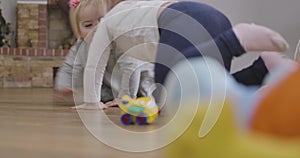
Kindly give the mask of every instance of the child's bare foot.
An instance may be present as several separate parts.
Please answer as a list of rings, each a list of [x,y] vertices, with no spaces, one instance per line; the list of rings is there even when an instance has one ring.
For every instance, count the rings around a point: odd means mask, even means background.
[[[278,33],[266,27],[258,25],[252,24],[241,23],[233,27],[233,30],[235,33],[240,42],[246,51],[271,51],[284,52],[284,51],[288,50],[289,46],[285,39]]]
[[[121,102],[122,99],[120,98],[115,98],[115,99],[104,104],[108,107],[111,107],[118,106]]]
[[[99,103],[85,103],[77,106],[73,106],[72,109],[75,110],[102,110],[108,108],[106,105],[101,102]]]
[[[262,52],[261,55],[260,55],[264,62],[269,72],[270,71],[275,70],[279,65],[283,64],[288,65],[286,64],[294,65],[296,66],[297,64],[298,63],[293,60],[277,52]]]

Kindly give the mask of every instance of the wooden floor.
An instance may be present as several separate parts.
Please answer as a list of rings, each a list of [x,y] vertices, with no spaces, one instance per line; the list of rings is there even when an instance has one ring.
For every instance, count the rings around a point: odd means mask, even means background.
[[[70,107],[74,104],[70,101],[57,101],[53,96],[54,94],[52,89],[0,89],[0,157],[3,158],[57,158],[91,158],[95,157],[100,158],[133,158],[137,157],[150,158],[164,158],[163,149],[145,153],[136,153],[120,151],[107,146],[93,136],[85,127],[77,111],[70,110]],[[118,124],[120,115],[119,108],[113,108],[105,111],[110,119]],[[140,127],[133,126],[123,127],[126,128],[131,128],[138,131],[141,130],[148,130],[158,125],[152,125]],[[122,142],[122,139],[117,136],[113,138]],[[83,111],[82,114],[88,114],[92,111]],[[108,122],[102,122],[104,127]]]

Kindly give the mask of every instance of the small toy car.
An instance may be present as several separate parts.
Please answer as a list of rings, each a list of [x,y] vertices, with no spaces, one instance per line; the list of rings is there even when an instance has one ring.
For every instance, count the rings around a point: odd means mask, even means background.
[[[134,124],[136,123],[139,125],[145,125],[154,122],[158,115],[158,107],[155,103],[154,99],[152,99],[148,97],[141,97],[136,99],[132,99],[132,98],[128,96],[123,96],[120,104],[121,114],[122,114],[120,120],[124,125]]]

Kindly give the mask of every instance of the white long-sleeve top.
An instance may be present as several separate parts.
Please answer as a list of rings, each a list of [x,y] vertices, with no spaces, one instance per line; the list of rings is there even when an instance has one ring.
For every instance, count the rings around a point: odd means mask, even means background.
[[[59,69],[56,76],[55,81],[55,88],[59,88],[66,87],[74,90],[79,88],[82,87],[83,81],[83,72],[85,64],[86,64],[87,56],[88,45],[81,39],[77,39],[76,41],[69,51],[68,55],[66,56],[63,64]],[[114,58],[110,57],[109,61],[111,66],[109,66],[108,71],[106,71],[104,78],[104,84],[101,89],[102,93],[102,101],[108,101],[114,98],[111,92],[112,89],[115,93],[116,92],[120,89],[120,85],[119,80],[120,76],[115,76],[116,80],[111,78],[112,74],[112,70],[114,67],[114,70],[118,75],[119,67],[115,67],[116,62]],[[74,84],[72,84],[73,82],[74,80]]]
[[[154,76],[153,72],[154,64],[135,59],[129,56],[123,56],[118,60],[113,56],[109,56],[109,64],[107,67],[103,80],[104,84],[101,89],[102,94],[101,96],[102,101],[108,101],[114,98],[113,94],[115,94],[115,97],[121,97],[125,95],[128,95],[135,99],[138,93],[143,96],[151,96],[151,90],[150,88],[153,82]],[[63,64],[60,68],[57,74],[55,81],[55,88],[67,87],[74,90],[78,90],[82,87],[84,66],[86,66],[87,54],[89,47],[85,41],[78,39],[72,47],[67,55]],[[111,90],[113,93],[112,95]]]
[[[91,44],[88,54],[87,63],[84,72],[84,101],[88,103],[95,103],[101,101],[101,87],[106,66],[111,53],[115,53],[116,56],[120,56],[125,53],[131,56],[144,61],[154,62],[156,54],[159,37],[157,18],[160,7],[169,1],[124,1],[115,6],[101,21],[98,25],[98,27]]]

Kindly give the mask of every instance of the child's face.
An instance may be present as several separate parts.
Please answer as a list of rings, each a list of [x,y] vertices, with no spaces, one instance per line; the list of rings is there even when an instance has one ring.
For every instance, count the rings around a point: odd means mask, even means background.
[[[99,7],[90,5],[92,6],[88,6],[84,9],[80,11],[78,15],[80,35],[82,38],[86,37],[87,34],[97,26],[100,21],[100,20],[104,15],[99,8]]]

